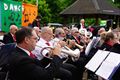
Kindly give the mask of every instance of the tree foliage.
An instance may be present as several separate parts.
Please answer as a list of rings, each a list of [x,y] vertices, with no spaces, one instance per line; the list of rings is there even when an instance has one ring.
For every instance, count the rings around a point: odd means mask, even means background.
[[[114,4],[120,9],[120,0],[115,0]]]
[[[114,3],[113,0],[108,0],[112,5],[120,9],[120,0],[114,0]]]
[[[42,16],[41,21],[42,25],[43,23],[47,23],[51,21],[51,16],[52,16],[50,12],[51,10],[52,9],[48,8],[48,3],[47,5],[45,0],[40,0],[38,4],[39,5],[38,8],[39,15],[41,15]]]
[[[50,12],[52,16],[51,18],[51,22],[62,22],[64,20],[60,17],[59,13],[73,3],[75,0],[46,0],[46,2],[51,10],[51,12]]]

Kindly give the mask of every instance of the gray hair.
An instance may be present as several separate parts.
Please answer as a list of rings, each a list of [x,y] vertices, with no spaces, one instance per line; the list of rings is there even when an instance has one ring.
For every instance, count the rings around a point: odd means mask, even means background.
[[[64,31],[62,28],[56,28],[55,31],[55,35],[59,35],[60,33]]]
[[[74,27],[71,29],[72,34],[73,33],[80,30],[77,29],[79,28]]]
[[[41,33],[43,33],[47,32],[50,28],[48,27],[44,27],[41,29]]]

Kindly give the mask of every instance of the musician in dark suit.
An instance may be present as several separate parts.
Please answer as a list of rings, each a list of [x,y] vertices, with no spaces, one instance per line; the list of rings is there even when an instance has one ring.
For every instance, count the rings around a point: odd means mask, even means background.
[[[59,73],[59,68],[62,62],[59,56],[57,55],[59,55],[61,46],[58,44],[56,48],[53,50],[52,54],[52,58],[53,58],[49,67],[45,68],[43,68],[42,64],[43,62],[38,60],[38,59],[35,58],[31,52],[35,47],[36,43],[38,39],[37,35],[34,30],[30,29],[32,28],[25,27],[17,31],[15,35],[16,35],[16,40],[17,46],[12,53],[12,55],[11,55],[9,60],[10,64],[9,75],[10,80],[53,80],[53,78],[57,75],[55,74]]]
[[[84,54],[84,50],[81,50],[79,59],[78,60],[73,62],[74,61],[68,60],[68,63],[70,63],[77,67],[77,69],[79,73],[79,75],[77,76],[79,76],[78,80],[82,80],[83,76],[83,73],[85,69],[84,67],[86,63],[86,59]],[[71,29],[71,38],[69,39],[74,40],[75,40],[76,43],[80,45],[84,46],[84,44],[85,43],[81,42],[80,32],[79,34],[78,28],[75,27]],[[73,46],[74,49],[79,48],[75,46],[74,48]]]
[[[15,36],[15,33],[18,29],[16,25],[11,25],[10,28],[10,32],[4,35],[3,39],[3,43],[6,44],[10,43],[14,43],[16,40],[14,34]]]
[[[118,41],[118,39],[116,39],[117,37],[114,32],[107,32],[105,37],[104,42],[101,46],[100,49],[102,50],[111,51],[112,48],[114,44],[116,44]]]

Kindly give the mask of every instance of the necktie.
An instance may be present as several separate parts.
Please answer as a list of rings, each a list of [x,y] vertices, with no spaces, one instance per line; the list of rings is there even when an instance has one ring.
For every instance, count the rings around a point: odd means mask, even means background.
[[[36,58],[34,54],[31,52],[30,53],[30,57],[35,58]]]
[[[16,42],[16,38],[14,34],[13,36],[13,40]]]
[[[83,24],[82,27],[83,28],[85,28]]]
[[[49,42],[45,43],[49,46],[50,46],[50,43]]]
[[[80,43],[80,41],[78,37],[75,37],[76,40],[79,45]]]

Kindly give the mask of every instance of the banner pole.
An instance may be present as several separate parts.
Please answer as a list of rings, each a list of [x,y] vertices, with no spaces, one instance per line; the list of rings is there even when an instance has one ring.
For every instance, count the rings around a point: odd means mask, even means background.
[[[38,0],[36,0],[36,4],[38,7]]]

